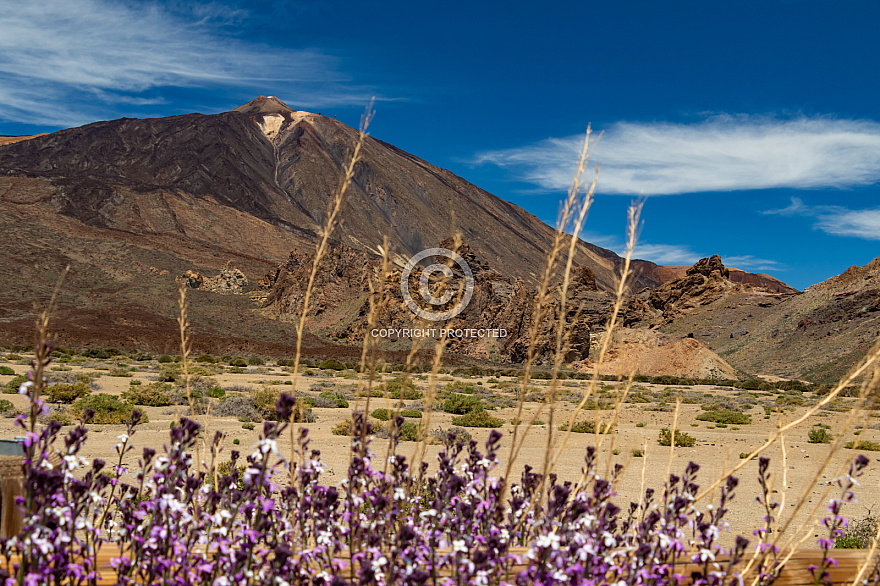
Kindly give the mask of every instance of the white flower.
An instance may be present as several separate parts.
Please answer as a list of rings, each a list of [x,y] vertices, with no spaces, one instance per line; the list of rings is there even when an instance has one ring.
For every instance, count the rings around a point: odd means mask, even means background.
[[[453,551],[460,553],[467,553],[467,549],[465,540],[461,539],[453,540]]]
[[[28,392],[29,387],[33,387],[33,382],[29,381],[26,382],[22,384],[21,384],[17,392],[21,395],[26,395]]]

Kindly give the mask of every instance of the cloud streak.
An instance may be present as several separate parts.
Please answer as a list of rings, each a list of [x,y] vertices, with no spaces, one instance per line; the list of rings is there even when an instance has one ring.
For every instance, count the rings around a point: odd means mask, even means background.
[[[51,0],[35,3],[0,0],[0,87],[0,118],[31,123],[78,123],[95,119],[91,110],[102,111],[108,103],[146,106],[162,102],[161,88],[234,88],[259,93],[267,86],[289,90],[283,96],[291,103],[313,106],[367,103],[370,91],[350,86],[334,58],[314,49],[295,50],[264,46],[240,40],[226,32],[236,20],[247,17],[242,11],[219,10],[216,5],[197,6],[183,12],[163,8],[161,4],[138,4],[100,0]]]
[[[828,205],[817,205],[813,206],[805,204],[800,198],[792,197],[790,205],[783,209],[767,210],[762,213],[776,215],[810,217],[815,218],[814,228],[832,235],[857,238],[869,240],[880,240],[880,208],[856,209],[850,209],[842,206]]]
[[[665,195],[704,192],[723,192],[777,188],[841,188],[880,182],[880,123],[868,120],[843,120],[825,116],[782,119],[762,116],[720,115],[692,124],[618,122],[611,125],[595,145],[593,161],[602,165],[597,192],[608,194],[644,195]],[[552,138],[529,146],[479,153],[473,161],[478,164],[493,164],[511,170],[517,178],[537,185],[544,190],[563,190],[569,185],[582,136]]]

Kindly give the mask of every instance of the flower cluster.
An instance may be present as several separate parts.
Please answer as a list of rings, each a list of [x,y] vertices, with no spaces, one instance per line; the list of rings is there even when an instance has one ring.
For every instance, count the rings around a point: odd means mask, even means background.
[[[681,476],[672,474],[661,493],[648,489],[640,501],[623,510],[612,502],[622,467],[614,468],[607,479],[599,475],[596,449],[586,449],[582,483],[561,482],[553,475],[543,478],[527,466],[516,484],[492,475],[497,466],[501,434],[493,430],[482,448],[474,440],[464,444],[449,433],[432,473],[425,462],[412,469],[406,458],[396,453],[402,417],[392,427],[390,458],[379,462],[369,450],[370,426],[362,413],[353,413],[350,464],[343,480],[335,486],[321,484],[323,468],[318,451],[310,448],[306,429],[297,432],[293,463],[277,452],[278,440],[287,429],[294,400],[283,394],[277,404],[278,422],[265,421],[258,442],[247,456],[233,451],[229,462],[218,467],[223,436],[217,432],[202,463],[196,452],[202,427],[185,417],[170,432],[169,443],[160,451],[144,447],[136,470],[126,471],[122,461],[131,451],[141,414],[135,412],[117,446],[115,464],[79,457],[88,432],[84,422],[60,439],[57,422],[26,435],[25,494],[18,503],[25,516],[22,533],[0,543],[5,562],[0,574],[6,585],[98,584],[98,574],[114,573],[119,584],[209,585],[214,586],[490,584],[610,584],[672,584],[684,581],[684,563],[690,583],[717,586],[741,582],[735,568],[749,542],[740,536],[730,552],[717,543],[738,480],[728,477],[717,502],[700,510],[696,504],[698,465],[690,463]],[[842,485],[843,496],[832,504],[831,532],[839,530],[838,504],[852,498],[850,488],[864,464],[859,460]],[[98,568],[102,547],[115,551],[110,568]]]

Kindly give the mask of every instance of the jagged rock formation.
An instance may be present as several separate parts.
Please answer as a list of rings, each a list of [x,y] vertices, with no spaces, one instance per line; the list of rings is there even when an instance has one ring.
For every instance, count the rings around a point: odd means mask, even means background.
[[[313,291],[315,296],[309,315],[310,326],[337,338],[358,342],[370,334],[368,325],[370,290],[384,290],[383,300],[375,309],[378,328],[396,330],[416,327],[493,329],[506,331],[506,338],[454,338],[449,341],[449,351],[477,358],[491,358],[519,362],[527,358],[533,324],[536,293],[521,279],[511,279],[500,274],[479,258],[466,242],[457,246],[457,252],[465,259],[475,277],[472,300],[461,314],[443,323],[419,324],[405,302],[400,287],[401,267],[396,267],[385,276],[383,289],[380,260],[342,245],[332,247],[322,262]],[[566,361],[583,360],[590,355],[590,332],[604,323],[611,305],[609,295],[598,291],[589,268],[577,267],[564,317],[557,297],[549,304],[535,339],[536,359],[540,362],[550,359],[556,349],[556,324],[563,318],[567,327]],[[263,305],[281,313],[296,313],[302,305],[314,256],[298,250],[291,252],[288,260],[262,280]],[[393,336],[386,342],[393,347],[406,347],[411,341]],[[409,282],[417,282],[421,275],[421,267],[415,267]],[[447,240],[440,243],[440,247],[454,249],[454,241]],[[454,273],[458,270],[454,263],[449,263]],[[453,298],[448,305],[454,305],[457,299]]]
[[[198,272],[190,270],[186,271],[177,281],[185,283],[187,287],[194,289],[200,289],[214,292],[230,294],[238,294],[243,293],[248,283],[248,279],[239,269],[232,267],[225,267],[219,274],[213,277],[205,277]]]
[[[709,258],[703,258],[687,270],[684,277],[672,280],[655,289],[642,291],[630,299],[624,312],[623,319],[624,325],[629,326],[640,322],[655,328],[673,321],[697,307],[711,303],[734,291],[744,287],[729,281],[729,272],[717,254]]]

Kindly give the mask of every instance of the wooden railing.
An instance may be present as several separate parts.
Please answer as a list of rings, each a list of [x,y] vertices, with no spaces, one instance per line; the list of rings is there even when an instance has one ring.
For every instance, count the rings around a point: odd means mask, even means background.
[[[773,586],[810,586],[814,584],[814,579],[808,568],[812,565],[817,565],[821,560],[821,552],[817,550],[800,550],[793,553],[781,570]],[[845,585],[852,584],[868,558],[869,550],[834,550],[829,554],[836,560],[836,567],[832,565],[828,570],[831,579],[835,585]],[[99,582],[100,586],[112,586],[117,584],[116,572],[110,568],[110,559],[119,556],[119,549],[107,543],[100,551],[97,557],[97,562],[102,578]],[[676,566],[676,573],[684,576],[683,584],[690,584],[692,572],[702,572],[702,565],[683,563]],[[877,553],[868,564],[861,578],[869,578],[880,559]],[[743,586],[749,586],[756,577],[756,569],[752,568],[743,578]],[[715,562],[718,570],[726,568],[729,558],[718,557]],[[526,568],[526,563],[511,567],[511,579],[520,571]],[[746,559],[735,567],[735,572],[744,570],[748,562],[748,555]],[[515,548],[510,551],[516,554],[523,555],[528,551],[524,548]],[[0,556],[0,562],[5,568],[7,560]],[[783,560],[787,554],[781,553],[778,559]],[[440,573],[449,576],[449,569]],[[341,563],[346,564],[347,560],[342,558]],[[16,558],[9,562],[16,563]]]

